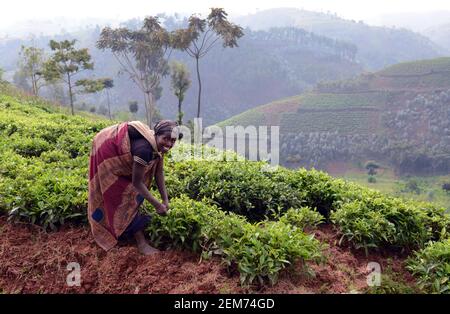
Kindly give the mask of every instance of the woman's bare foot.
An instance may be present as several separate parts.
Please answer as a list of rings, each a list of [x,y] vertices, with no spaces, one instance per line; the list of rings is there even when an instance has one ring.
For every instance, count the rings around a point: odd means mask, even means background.
[[[138,244],[137,246],[140,253],[144,255],[151,255],[160,252],[159,250],[151,246],[147,243],[142,243],[144,244]]]
[[[146,240],[143,232],[141,231],[139,231],[134,234],[134,235],[137,242],[137,247],[140,253],[145,255],[149,255],[154,254],[160,252],[159,250],[149,245]]]

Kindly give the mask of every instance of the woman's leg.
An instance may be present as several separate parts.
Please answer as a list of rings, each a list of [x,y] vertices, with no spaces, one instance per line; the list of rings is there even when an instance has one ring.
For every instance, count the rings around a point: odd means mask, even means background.
[[[150,246],[145,238],[144,232],[143,232],[151,220],[151,216],[144,215],[138,212],[133,220],[122,235],[121,237],[126,238],[130,238],[131,236],[135,238],[137,242],[137,247],[140,253],[145,255],[149,255],[160,251]]]
[[[159,252],[159,250],[149,245],[146,240],[142,229],[134,234],[134,236],[137,242],[137,245],[139,252],[145,255],[150,255]]]

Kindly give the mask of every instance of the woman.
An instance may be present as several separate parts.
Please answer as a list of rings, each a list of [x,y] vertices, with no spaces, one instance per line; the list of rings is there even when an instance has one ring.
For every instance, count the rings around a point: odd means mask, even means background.
[[[103,249],[108,250],[117,244],[119,237],[134,236],[137,242],[137,247],[142,254],[148,255],[159,251],[146,242],[143,231],[151,218],[138,213],[138,208],[145,199],[149,201],[160,215],[165,215],[169,208],[168,197],[165,185],[163,169],[163,155],[171,149],[177,139],[181,139],[182,135],[178,131],[177,123],[169,120],[163,120],[156,124],[153,131],[146,125],[138,121],[125,122],[105,128],[94,137],[90,156],[89,177],[88,217],[94,239]],[[161,203],[150,193],[149,188],[154,176],[163,202]]]

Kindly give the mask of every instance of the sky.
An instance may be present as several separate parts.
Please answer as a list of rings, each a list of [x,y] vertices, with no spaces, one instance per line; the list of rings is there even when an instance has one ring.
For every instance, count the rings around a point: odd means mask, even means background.
[[[402,12],[420,12],[444,10],[450,12],[450,0],[444,0],[318,0],[259,0],[255,1],[239,0],[164,0],[160,1],[150,0],[61,0],[13,0],[2,3],[0,14],[0,30],[24,20],[37,19],[47,20],[58,17],[62,17],[74,19],[93,18],[126,20],[135,17],[141,17],[163,12],[172,13],[177,12],[189,15],[193,13],[206,13],[210,7],[222,7],[228,12],[230,16],[254,13],[261,10],[277,7],[290,7],[315,11],[336,13],[343,18],[368,21],[373,20],[379,15]]]

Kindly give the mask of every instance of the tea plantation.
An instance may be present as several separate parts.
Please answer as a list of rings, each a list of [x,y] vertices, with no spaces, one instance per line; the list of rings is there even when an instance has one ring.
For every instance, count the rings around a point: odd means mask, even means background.
[[[222,152],[205,148],[216,155],[202,160],[174,160],[168,155],[165,172],[171,210],[167,216],[154,215],[147,232],[154,244],[163,247],[173,247],[195,251],[203,258],[218,256],[229,269],[237,269],[242,284],[276,282],[281,270],[300,262],[306,271],[310,262],[322,262],[325,245],[315,238],[311,231],[321,224],[332,224],[341,237],[341,243],[346,243],[358,250],[398,249],[410,252],[409,269],[416,277],[424,292],[450,293],[450,243],[449,239],[450,219],[443,209],[431,203],[407,202],[340,179],[335,179],[321,171],[300,169],[294,171],[283,168],[269,169],[265,163],[245,161],[232,153],[226,153],[235,157],[235,162],[226,162],[217,158]],[[101,129],[115,122],[78,116],[69,116],[39,99],[20,97],[0,91],[0,213],[14,219],[40,225],[49,230],[54,229],[65,223],[86,223],[88,158],[93,136]],[[191,147],[181,143],[177,147],[189,153]],[[155,212],[146,202],[143,210]]]

